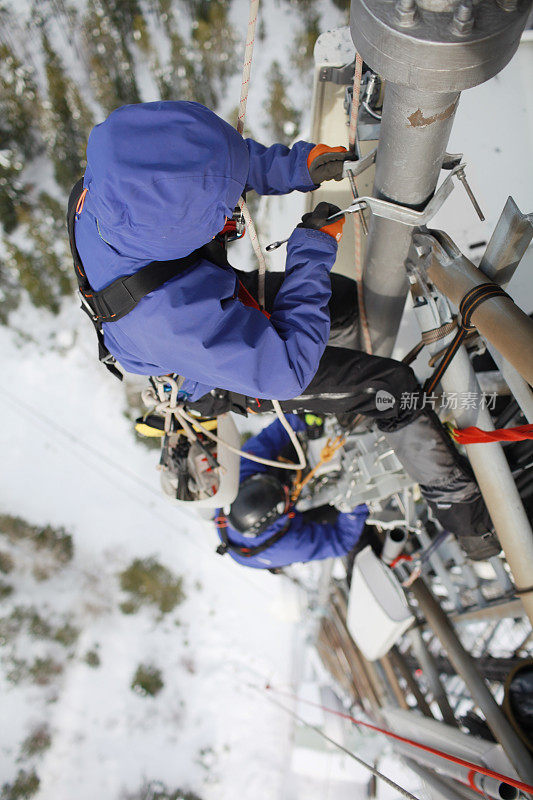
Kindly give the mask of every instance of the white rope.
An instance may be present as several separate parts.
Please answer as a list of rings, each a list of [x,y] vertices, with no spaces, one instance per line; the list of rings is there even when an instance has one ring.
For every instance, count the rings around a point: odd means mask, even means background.
[[[355,243],[355,276],[363,342],[366,352],[372,355],[372,345],[364,301],[363,282],[362,245],[362,235],[359,214],[353,214]],[[360,88],[363,60],[360,55],[356,52],[352,100],[349,129],[349,148],[351,152],[355,152],[357,129],[357,121],[359,105]]]
[[[277,400],[272,400],[273,405],[283,426],[286,430],[295,448],[298,459],[298,463],[280,462],[260,457],[234,447],[204,427],[201,422],[187,413],[177,399],[178,389],[177,382],[169,376],[152,378],[157,389],[151,387],[142,393],[143,403],[154,412],[165,415],[165,432],[170,433],[170,421],[173,415],[183,427],[186,437],[192,440],[196,438],[191,426],[199,427],[206,437],[225,447],[232,452],[246,459],[268,466],[292,470],[306,468],[306,458],[301,444],[282,411]],[[170,393],[164,390],[165,385],[170,386]]]
[[[239,206],[243,214],[246,226],[254,252],[257,258],[259,266],[258,277],[258,301],[261,308],[265,308],[265,285],[266,261],[260,245],[256,229],[251,216],[247,205],[242,196],[239,201]]]
[[[245,49],[242,78],[240,103],[237,124],[237,130],[242,136],[244,129],[244,124],[248,94],[255,37],[255,30],[258,14],[259,0],[250,0],[250,7]]]
[[[297,437],[287,421],[283,413],[280,408],[280,420],[285,428],[285,423],[289,427],[292,434],[291,439],[296,450],[299,459],[298,463],[293,463],[281,462],[263,458],[241,450],[234,447],[204,427],[198,420],[193,418],[181,407],[178,412],[184,416],[186,420],[192,424],[201,428],[203,434],[212,440],[224,446],[232,452],[251,461],[273,467],[290,470],[303,469],[306,465],[306,458],[300,443]],[[279,401],[272,401],[273,404]]]
[[[237,131],[243,136],[248,95],[255,38],[255,30],[258,16],[259,0],[250,0],[249,18],[246,39],[241,87],[241,92],[237,126]],[[265,308],[265,287],[266,261],[262,251],[255,226],[245,200],[242,197],[239,201],[239,206],[242,212],[253,249],[258,261],[258,302],[261,308]],[[306,465],[306,459],[297,436],[287,421],[278,401],[272,400],[273,406],[280,421],[287,432],[298,456],[299,461],[297,465],[289,464],[282,465],[282,468],[293,469],[303,469]],[[226,443],[222,443],[230,449],[251,460],[268,465],[280,466],[278,462],[274,462],[237,451]],[[209,439],[215,437],[209,432]],[[203,429],[207,436],[208,432]]]
[[[243,135],[250,78],[255,38],[255,30],[258,16],[259,0],[250,0],[249,18],[246,39],[241,87],[241,93],[237,125],[237,131]],[[239,201],[239,206],[243,214],[253,249],[259,263],[258,282],[258,301],[261,308],[265,308],[265,283],[266,261],[259,242],[255,226],[245,201],[242,197]]]

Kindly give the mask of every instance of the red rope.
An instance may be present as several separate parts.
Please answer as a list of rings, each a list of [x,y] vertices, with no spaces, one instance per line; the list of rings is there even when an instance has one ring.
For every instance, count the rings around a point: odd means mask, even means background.
[[[497,429],[492,431],[487,431],[474,426],[468,427],[460,430],[453,428],[452,435],[455,441],[460,444],[467,444],[506,441],[517,441],[533,439],[533,424],[527,424],[525,425],[508,428]]]
[[[322,710],[350,721],[354,724],[362,726],[414,747],[442,758],[470,770],[472,772],[484,775],[508,784],[524,792],[533,793],[533,786],[528,784],[458,757],[450,755],[440,750],[399,735],[387,730],[357,719],[346,713],[341,712],[299,697],[293,694],[276,689],[267,684],[266,689]]]

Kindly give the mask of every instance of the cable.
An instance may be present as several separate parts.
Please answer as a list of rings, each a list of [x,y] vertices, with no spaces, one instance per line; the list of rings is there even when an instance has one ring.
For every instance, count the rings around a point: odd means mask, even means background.
[[[351,758],[371,772],[375,776],[400,793],[401,795],[409,800],[419,800],[415,796],[379,771],[377,768],[364,761],[342,745],[331,738],[318,727],[306,721],[295,712],[288,708],[271,697],[264,695],[267,700],[287,713],[295,719],[301,724],[317,733],[317,734],[343,752]],[[259,691],[256,686],[251,688],[255,688]]]
[[[306,460],[301,445],[291,427],[292,434],[291,439],[295,447],[299,459],[299,463],[291,463],[281,462],[259,457],[234,447],[226,442],[203,426],[201,422],[191,416],[180,407],[179,412],[190,423],[201,428],[206,437],[224,446],[232,452],[249,460],[265,465],[283,469],[303,469],[306,465]],[[280,407],[280,421],[284,427],[291,428]],[[279,405],[278,401],[272,400],[273,406],[275,402]]]
[[[370,335],[364,300],[363,281],[362,246],[362,238],[359,214],[354,214],[355,260],[355,277],[359,311],[361,322],[361,331],[365,350],[368,354],[372,354],[372,343]],[[354,76],[352,94],[352,102],[349,129],[349,150],[355,153],[357,136],[357,123],[359,104],[360,88],[362,73],[363,59],[356,51]]]
[[[271,685],[266,685],[266,689],[313,707],[318,708],[323,711],[350,721],[355,725],[359,725],[416,748],[432,754],[482,775],[501,781],[529,794],[533,794],[533,786],[461,758],[453,756],[438,749],[421,743],[388,730],[355,718],[348,714],[302,698],[288,692],[273,688]]]

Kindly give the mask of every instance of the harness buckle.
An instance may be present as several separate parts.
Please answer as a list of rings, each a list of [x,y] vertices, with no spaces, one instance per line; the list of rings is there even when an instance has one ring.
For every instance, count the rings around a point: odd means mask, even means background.
[[[98,315],[95,312],[85,297],[80,289],[78,292],[82,305],[93,321],[93,322],[97,323],[99,319]]]

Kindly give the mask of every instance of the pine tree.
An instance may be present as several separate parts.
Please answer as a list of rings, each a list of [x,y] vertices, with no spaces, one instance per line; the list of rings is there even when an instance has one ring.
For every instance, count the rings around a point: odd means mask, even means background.
[[[193,23],[192,39],[196,47],[195,59],[196,67],[196,76],[195,99],[213,108],[217,108],[219,96],[225,91],[226,81],[232,76],[239,62],[236,52],[237,39],[228,18],[228,13],[231,3],[226,0],[188,0],[196,19]]]
[[[6,233],[12,232],[18,224],[18,208],[24,200],[25,188],[20,181],[19,177],[25,161],[35,156],[42,144],[39,130],[40,100],[35,82],[31,73],[16,57],[11,49],[5,44],[0,44],[0,221]]]
[[[115,3],[110,0],[88,0],[87,12],[82,25],[91,68],[90,78],[96,98],[107,113],[122,105],[141,102],[135,75],[135,64],[130,48],[135,32],[134,18],[128,19],[127,10],[133,8],[142,14],[137,2],[133,0],[125,0]]]
[[[274,61],[269,71],[267,81],[270,89],[266,105],[266,110],[268,117],[268,124],[273,136],[276,141],[288,144],[293,138],[302,115],[291,103],[287,93],[288,82],[281,69],[279,62]]]
[[[72,80],[66,76],[61,61],[53,49],[43,27],[42,34],[42,44],[45,57],[45,72],[47,81],[48,99],[46,106],[45,133],[50,157],[54,165],[54,175],[59,185],[66,190],[70,189],[83,172],[85,165],[84,155],[88,135],[93,122],[91,113],[83,101],[78,90]]]

